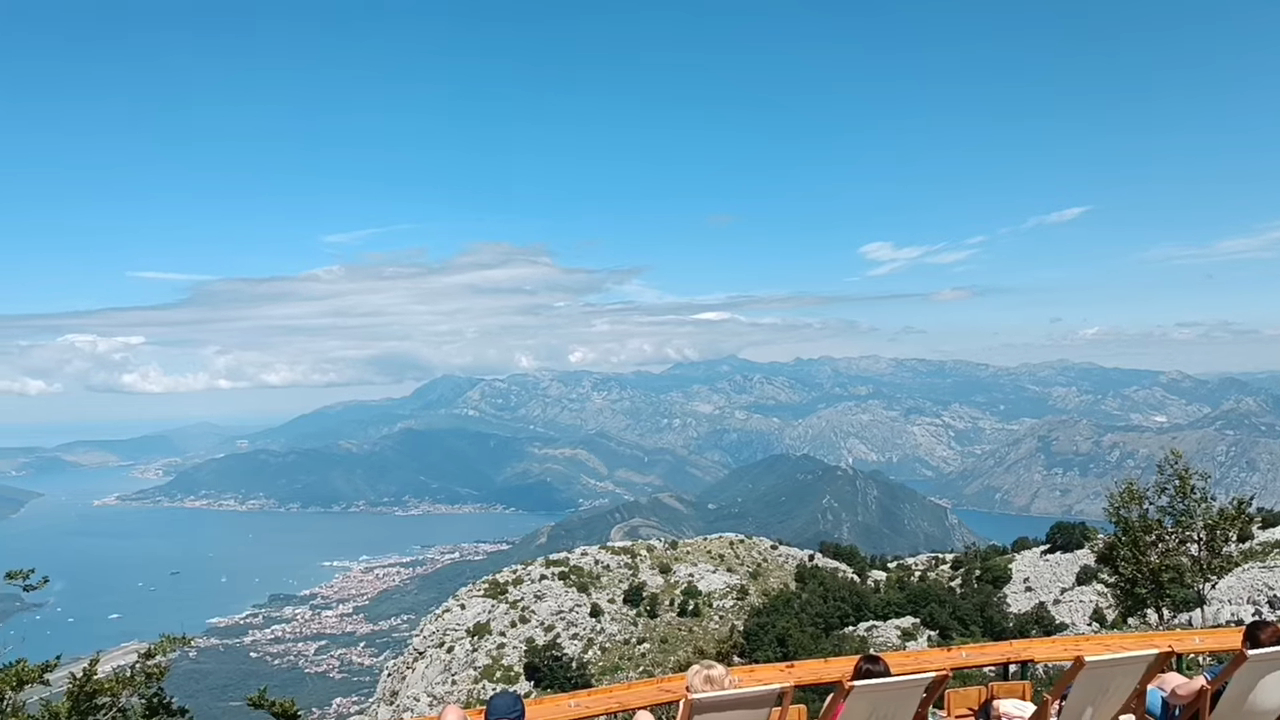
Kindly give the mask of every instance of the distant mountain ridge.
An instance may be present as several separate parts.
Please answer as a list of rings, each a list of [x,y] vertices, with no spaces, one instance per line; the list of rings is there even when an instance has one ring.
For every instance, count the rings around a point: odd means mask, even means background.
[[[78,440],[47,447],[0,448],[0,474],[14,474],[21,475],[60,472],[81,467],[143,463],[185,457],[206,452],[246,433],[242,429],[220,426],[210,422],[194,424],[123,439],[89,440]]]
[[[684,458],[668,450],[641,447],[599,434],[583,434],[566,440],[535,432],[507,435],[461,428],[406,429],[362,443],[342,443],[285,450],[263,449],[221,456],[180,471],[167,483],[122,497],[128,502],[187,501],[204,499],[263,500],[277,506],[324,509],[349,508],[357,506],[395,508],[420,502],[457,506],[500,506],[516,510],[540,512],[569,511],[585,505],[614,502],[662,491],[698,492],[722,472],[706,461]]]
[[[1221,488],[1256,493],[1263,502],[1280,504],[1280,457],[1275,430],[1280,424],[1280,402],[1273,390],[1233,377],[1202,379],[1184,373],[1109,368],[1087,363],[1056,362],[1003,367],[970,362],[857,357],[804,359],[783,363],[760,363],[734,358],[677,365],[658,373],[543,372],[488,379],[447,376],[430,381],[406,397],[328,406],[247,438],[252,448],[321,445],[341,439],[370,439],[408,427],[446,427],[457,423],[504,432],[535,429],[557,435],[601,433],[644,446],[662,448],[728,469],[780,453],[804,453],[830,463],[879,470],[898,478],[936,481],[937,492],[962,505],[1013,512],[1098,516],[1104,492],[1122,475],[1148,471],[1165,448],[1185,445],[1192,461],[1215,470]],[[1085,447],[1074,443],[1079,431],[1092,438]],[[1031,448],[1048,450],[1037,457]]]

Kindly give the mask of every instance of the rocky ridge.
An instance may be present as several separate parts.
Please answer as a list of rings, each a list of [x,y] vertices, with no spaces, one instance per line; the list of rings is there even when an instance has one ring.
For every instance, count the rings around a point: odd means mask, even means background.
[[[522,676],[525,643],[558,638],[568,656],[585,658],[599,683],[613,683],[668,673],[708,654],[744,616],[747,609],[769,591],[792,584],[796,566],[808,562],[850,573],[846,566],[810,552],[756,538],[725,534],[680,541],[625,542],[577,549],[508,568],[458,592],[422,622],[407,651],[385,667],[369,717],[386,720],[436,714],[447,702],[477,702],[504,687],[528,694],[534,688]],[[629,585],[643,583],[644,591],[627,598]]]
[[[507,568],[458,592],[421,624],[406,652],[385,666],[368,718],[388,720],[433,714],[448,702],[478,702],[496,689],[511,688],[530,695],[534,689],[522,676],[524,643],[559,638],[567,656],[584,658],[600,685],[670,672],[710,652],[754,603],[774,589],[791,586],[796,565],[812,563],[850,573],[850,568],[821,556],[761,539],[721,534],[682,541],[656,540],[587,547]],[[1096,607],[1109,614],[1114,611],[1102,587],[1096,583],[1075,584],[1081,568],[1094,562],[1093,550],[1051,554],[1043,546],[1010,555],[1011,580],[1004,589],[1009,612],[1024,612],[1042,602],[1066,628],[1064,635],[1102,632],[1091,618]],[[1204,619],[1183,615],[1177,622],[1192,625],[1224,625],[1280,616],[1280,557],[1274,556],[1235,570],[1212,591]],[[883,622],[867,621],[843,631],[863,637],[876,652],[927,648],[937,635],[914,617],[902,617]],[[655,619],[623,602],[623,595],[634,578],[657,594],[659,613]],[[946,578],[952,554],[918,554],[895,563]],[[679,617],[675,609],[682,598],[696,596],[700,607],[698,617]],[[1280,527],[1259,532],[1254,543],[1280,544]],[[875,583],[885,575],[873,569],[867,579]]]

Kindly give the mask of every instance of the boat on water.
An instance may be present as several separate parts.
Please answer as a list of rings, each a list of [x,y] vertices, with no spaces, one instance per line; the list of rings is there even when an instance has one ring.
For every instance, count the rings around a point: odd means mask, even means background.
[[[180,574],[181,570],[171,570],[169,573],[170,576],[176,575]]]
[[[152,592],[156,591],[156,589],[153,585],[153,587],[149,587],[148,590]]]
[[[107,616],[107,619],[111,620],[113,619],[117,619],[122,617],[122,615],[118,613],[114,613]]]

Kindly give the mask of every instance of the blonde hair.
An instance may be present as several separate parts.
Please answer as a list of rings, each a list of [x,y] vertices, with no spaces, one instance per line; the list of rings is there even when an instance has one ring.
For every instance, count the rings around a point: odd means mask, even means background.
[[[732,689],[737,686],[737,680],[730,673],[729,669],[720,663],[710,660],[703,660],[690,667],[686,674],[686,683],[689,693],[702,693],[720,691]]]

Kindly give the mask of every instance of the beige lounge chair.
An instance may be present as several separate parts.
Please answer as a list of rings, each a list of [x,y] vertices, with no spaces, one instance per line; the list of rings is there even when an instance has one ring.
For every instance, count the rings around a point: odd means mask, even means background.
[[[928,717],[928,710],[944,689],[951,673],[943,671],[856,681],[845,681],[829,700],[822,713],[821,720],[923,720]],[[839,716],[835,716],[836,711],[843,703],[843,709]]]
[[[1052,709],[1069,687],[1070,694],[1060,709],[1057,720],[1110,720],[1123,713],[1133,713],[1138,716],[1144,713],[1146,686],[1172,658],[1172,653],[1151,650],[1145,651],[1077,658],[1066,670],[1050,692],[1038,706],[1031,720],[1048,720]]]
[[[1178,716],[1183,720],[1275,720],[1280,717],[1280,647],[1240,651],[1228,665]],[[1226,684],[1216,705],[1212,705],[1211,697]]]
[[[688,694],[680,706],[678,720],[769,720],[777,705],[779,717],[787,717],[795,687],[788,683],[752,687],[705,693]]]

